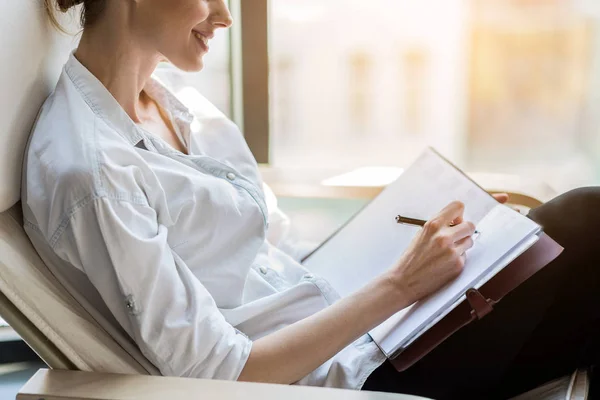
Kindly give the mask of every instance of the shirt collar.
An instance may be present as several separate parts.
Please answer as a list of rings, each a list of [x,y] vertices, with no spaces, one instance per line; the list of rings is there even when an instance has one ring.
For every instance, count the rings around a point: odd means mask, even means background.
[[[104,85],[71,53],[69,59],[65,65],[65,72],[82,95],[84,101],[88,104],[92,111],[115,129],[120,134],[134,146],[143,140],[144,135],[141,130],[129,116]],[[189,124],[193,121],[193,116],[185,106],[159,82],[152,77],[148,82],[144,90],[162,106],[172,114],[173,118]]]
[[[192,123],[194,116],[186,106],[163,85],[161,81],[154,77],[152,77],[147,83],[144,89],[148,95],[154,99],[155,101],[172,114],[174,119],[188,124]]]

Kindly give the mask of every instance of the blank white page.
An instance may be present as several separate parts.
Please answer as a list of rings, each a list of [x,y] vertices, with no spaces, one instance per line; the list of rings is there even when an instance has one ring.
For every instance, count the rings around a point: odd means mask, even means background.
[[[346,225],[326,242],[304,262],[305,266],[330,282],[343,297],[354,292],[396,263],[420,228],[397,223],[395,217],[399,214],[413,218],[430,219],[451,202],[457,200],[466,204],[465,219],[477,223],[498,204],[491,196],[466,177],[458,170],[429,148],[396,180],[362,210]]]

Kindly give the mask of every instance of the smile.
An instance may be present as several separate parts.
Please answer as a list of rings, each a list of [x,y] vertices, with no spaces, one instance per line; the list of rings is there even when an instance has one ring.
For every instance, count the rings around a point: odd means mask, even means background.
[[[209,38],[201,33],[196,31],[193,31],[193,33],[198,42],[204,51],[208,51],[209,50],[209,46],[208,41],[209,43]]]

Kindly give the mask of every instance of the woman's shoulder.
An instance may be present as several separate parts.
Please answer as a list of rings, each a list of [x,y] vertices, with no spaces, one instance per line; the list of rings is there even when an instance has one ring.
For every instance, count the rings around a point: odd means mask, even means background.
[[[106,147],[110,145],[111,141],[119,140],[119,136],[110,127],[103,123],[83,99],[79,93],[75,92],[63,74],[55,89],[42,105],[30,135],[28,147],[26,153],[26,167],[52,168],[61,171],[74,169],[94,171],[97,164],[97,156],[93,153],[106,151]]]
[[[129,163],[135,163],[137,159],[135,149],[121,136],[104,121],[95,114],[81,97],[64,78],[64,73],[54,91],[43,104],[29,139],[23,166],[23,196],[32,206],[42,209],[57,208],[63,213],[90,198],[101,196],[114,191],[118,187],[121,191],[127,187],[125,180],[127,175],[109,174],[106,170],[107,166]],[[114,182],[115,175],[119,178],[120,182]],[[131,192],[140,192],[132,186]]]
[[[87,138],[94,135],[96,123],[94,114],[84,107],[80,99],[71,92],[63,74],[54,90],[42,105],[30,135],[29,142],[25,156],[25,172],[43,173],[46,180],[55,180],[64,172],[71,170],[93,170],[92,166],[87,155],[89,144]]]

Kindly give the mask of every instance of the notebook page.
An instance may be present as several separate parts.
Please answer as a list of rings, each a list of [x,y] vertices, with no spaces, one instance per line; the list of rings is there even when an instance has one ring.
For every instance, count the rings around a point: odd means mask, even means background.
[[[430,219],[451,202],[457,200],[466,204],[465,219],[477,223],[498,204],[493,198],[432,150],[428,148],[396,181],[391,184],[344,227],[304,262],[306,267],[330,282],[340,295],[346,296],[356,291],[377,276],[395,265],[420,228],[407,225],[398,224],[394,217],[399,214],[415,218]]]
[[[540,231],[540,227],[536,223],[505,206],[497,204],[495,208],[479,222],[478,229],[482,233],[477,239],[473,248],[467,252],[467,262],[463,271],[460,276],[445,287],[431,296],[396,314],[374,329],[370,333],[372,337],[386,355],[390,356],[400,348],[405,346],[419,333],[442,313],[457,305],[457,301],[461,298],[468,289],[479,286],[480,281],[485,278],[489,279],[491,271],[499,272],[495,267],[508,258],[519,256],[513,252],[518,249],[522,252],[530,247],[519,246],[526,242],[533,244],[530,238]]]

